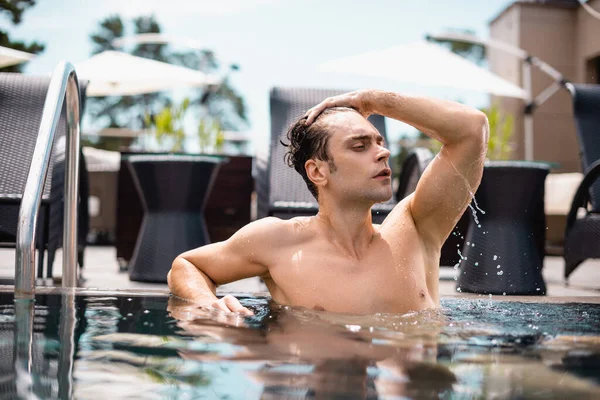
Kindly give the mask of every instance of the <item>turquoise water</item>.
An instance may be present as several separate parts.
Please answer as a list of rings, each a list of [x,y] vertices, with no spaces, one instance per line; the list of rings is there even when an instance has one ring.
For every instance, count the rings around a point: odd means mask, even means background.
[[[191,306],[174,298],[111,295],[99,296],[38,295],[35,302],[14,302],[11,293],[0,293],[0,398],[73,398],[274,399],[353,398],[532,399],[600,399],[600,306],[592,304],[550,304],[507,302],[485,298],[480,300],[450,299],[442,300],[442,309],[401,315],[354,316],[278,306],[263,298],[243,298],[241,302],[257,314],[250,318],[233,317]]]

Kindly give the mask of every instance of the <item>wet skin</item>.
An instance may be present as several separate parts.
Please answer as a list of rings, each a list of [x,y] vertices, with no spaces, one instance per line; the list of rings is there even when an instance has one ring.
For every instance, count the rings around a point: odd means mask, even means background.
[[[357,110],[328,114],[322,122],[330,133],[328,149],[332,162],[315,159],[306,161],[305,167],[308,177],[319,190],[319,213],[313,217],[300,217],[289,220],[265,218],[247,225],[226,241],[185,252],[175,261],[168,278],[171,291],[181,297],[226,311],[250,313],[231,295],[217,301],[214,295],[216,285],[258,275],[264,280],[274,300],[280,304],[356,314],[398,313],[435,307],[439,304],[438,286],[440,249],[443,243],[466,208],[480,181],[484,161],[487,122],[480,112],[458,104],[422,98],[408,98],[386,92],[369,91],[352,93],[327,100],[308,112],[311,121],[327,107],[351,107]],[[445,144],[423,175],[415,192],[400,202],[379,227],[371,222],[371,207],[392,197],[389,156],[380,134],[365,117],[372,112],[410,123]]]

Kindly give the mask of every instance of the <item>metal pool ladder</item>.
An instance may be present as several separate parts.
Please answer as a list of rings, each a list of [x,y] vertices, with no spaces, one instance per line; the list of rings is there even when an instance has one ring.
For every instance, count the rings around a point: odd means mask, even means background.
[[[79,84],[73,65],[62,60],[54,70],[46,97],[41,122],[33,155],[19,212],[16,243],[15,286],[15,298],[32,298],[35,290],[35,240],[36,224],[56,131],[61,114],[63,103],[66,99],[67,139],[65,160],[66,166],[64,213],[65,218],[63,233],[63,270],[62,283],[63,287],[75,287],[77,283],[77,211],[79,178],[80,112]]]

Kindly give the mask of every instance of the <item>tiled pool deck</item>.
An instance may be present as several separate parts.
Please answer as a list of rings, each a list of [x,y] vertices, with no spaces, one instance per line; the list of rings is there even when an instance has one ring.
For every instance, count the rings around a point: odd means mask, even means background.
[[[588,260],[577,269],[571,276],[569,286],[565,286],[563,278],[564,263],[562,258],[553,256],[545,257],[544,276],[547,284],[548,292],[547,296],[539,296],[524,298],[537,301],[564,301],[568,298],[577,298],[586,297],[580,301],[600,303],[600,260]],[[108,247],[88,246],[85,255],[85,267],[82,272],[84,280],[83,287],[105,290],[132,290],[140,289],[168,293],[167,284],[153,284],[130,281],[127,273],[120,272],[116,258],[116,251],[114,247]],[[254,293],[266,291],[266,287],[257,279],[247,279],[219,287],[219,293],[234,292],[239,293],[243,292]],[[440,292],[441,296],[473,296],[466,294],[460,294],[455,291],[454,269],[445,267],[441,269]],[[14,265],[15,255],[14,250],[8,249],[0,249],[0,278],[14,278]],[[56,258],[54,266],[55,276],[61,276],[62,260],[60,251]],[[504,296],[508,299],[524,299],[510,296]]]

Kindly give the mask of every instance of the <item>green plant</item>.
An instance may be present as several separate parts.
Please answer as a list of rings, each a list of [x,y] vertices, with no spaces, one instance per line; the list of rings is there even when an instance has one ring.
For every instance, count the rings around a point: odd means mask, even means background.
[[[183,151],[183,143],[185,139],[184,120],[185,115],[191,101],[187,97],[178,105],[163,108],[159,113],[155,115],[153,120],[147,112],[145,115],[146,126],[154,126],[154,134],[157,141],[162,148],[168,147],[171,141],[169,151],[178,152]]]
[[[218,119],[214,118],[215,119],[203,118],[198,125],[198,131],[197,131],[199,140],[200,152],[204,153],[208,152],[211,148],[218,153],[221,151],[224,143],[224,134],[221,128],[221,125]]]
[[[491,160],[508,160],[510,157],[513,149],[511,141],[514,131],[514,119],[512,115],[508,114],[503,114],[500,110],[497,105],[493,104],[487,109],[481,110],[487,115],[490,130],[489,134],[487,158]]]

